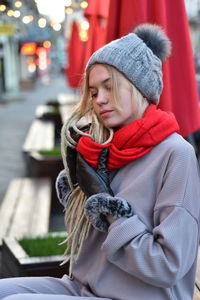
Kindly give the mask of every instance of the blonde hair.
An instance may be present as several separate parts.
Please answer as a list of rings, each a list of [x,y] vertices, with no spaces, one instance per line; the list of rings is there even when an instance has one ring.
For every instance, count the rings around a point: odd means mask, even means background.
[[[67,225],[68,233],[67,239],[63,242],[67,242],[67,247],[65,254],[71,253],[70,254],[63,263],[64,263],[70,260],[69,274],[71,275],[72,265],[79,257],[84,241],[87,238],[91,225],[84,215],[84,205],[87,198],[86,197],[78,185],[73,185],[66,159],[67,152],[66,154],[67,147],[76,148],[76,142],[71,135],[70,128],[73,128],[74,132],[82,136],[89,136],[96,142],[102,144],[107,144],[112,140],[113,134],[113,129],[107,127],[102,123],[100,121],[94,111],[91,97],[89,91],[89,72],[95,65],[90,68],[85,75],[83,83],[82,94],[81,100],[75,108],[72,114],[65,124],[63,125],[61,133],[61,149],[64,166],[67,174],[68,182],[72,191],[68,199],[65,211],[65,221]],[[109,72],[111,79],[111,91],[113,104],[118,111],[122,110],[120,107],[118,97],[119,92],[118,83],[118,72],[115,68],[108,65],[103,65]],[[142,108],[144,101],[140,92],[130,83],[130,89],[133,97],[138,103],[138,111]],[[80,129],[82,126],[89,123],[90,123],[89,132],[85,132]]]

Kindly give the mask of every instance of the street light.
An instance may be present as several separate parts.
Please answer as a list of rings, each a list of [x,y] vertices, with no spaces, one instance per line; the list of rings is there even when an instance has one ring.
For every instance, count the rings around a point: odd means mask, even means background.
[[[0,6],[0,11],[3,12],[6,10],[6,5],[2,4]]]
[[[24,16],[22,19],[22,20],[24,24],[28,24],[34,20],[32,19],[34,19],[32,15],[27,15],[29,16]]]
[[[15,10],[13,14],[13,15],[15,18],[19,18],[21,14],[22,13],[18,10]]]
[[[87,1],[83,1],[80,3],[80,7],[83,9],[87,8],[88,6],[88,2]]]
[[[7,15],[10,17],[12,17],[14,15],[14,11],[10,9],[7,11]]]
[[[38,26],[41,28],[45,28],[47,23],[46,19],[44,18],[40,18],[38,21]]]
[[[14,3],[15,7],[20,8],[22,6],[22,2],[21,1],[17,1]]]
[[[64,6],[65,5],[67,7],[71,6],[72,4],[72,0],[65,0]]]
[[[61,25],[60,23],[56,23],[52,25],[53,29],[56,31],[60,31],[62,26]]]

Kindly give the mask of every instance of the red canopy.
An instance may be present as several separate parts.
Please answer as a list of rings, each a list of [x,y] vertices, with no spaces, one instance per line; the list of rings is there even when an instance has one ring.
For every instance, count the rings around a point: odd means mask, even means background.
[[[124,35],[131,31],[137,25],[145,22],[154,23],[162,26],[172,42],[172,54],[170,58],[168,58],[163,67],[164,79],[164,87],[159,106],[165,110],[171,110],[175,115],[180,126],[182,136],[186,136],[194,132],[200,128],[200,119],[199,102],[196,78],[195,75],[194,61],[191,44],[188,21],[183,0],[177,0],[173,1],[165,0],[110,0],[110,4],[107,31],[107,37],[106,42],[108,42]]]
[[[106,32],[107,21],[109,9],[109,4],[110,0],[89,0],[88,2],[88,6],[85,11],[84,15],[88,20],[90,25],[88,33],[88,40],[87,42],[85,56],[84,61],[84,65],[86,65],[92,53],[101,47],[106,43],[106,36],[107,30]]]
[[[94,51],[103,46],[106,42],[106,32],[107,20],[109,8],[109,0],[88,0],[88,6],[85,10],[84,15],[88,20],[90,26],[88,32],[88,42],[83,42],[80,40],[78,26],[75,20],[72,24],[71,36],[69,41],[68,52],[68,66],[66,70],[66,75],[68,82],[71,87],[75,88],[79,87],[80,81],[86,65],[90,57]]]
[[[78,26],[75,20],[72,24],[72,28],[71,35],[67,49],[68,57],[68,65],[66,69],[66,76],[70,87],[75,88],[79,85],[82,77],[83,71],[83,65],[84,47],[84,43],[80,40]]]

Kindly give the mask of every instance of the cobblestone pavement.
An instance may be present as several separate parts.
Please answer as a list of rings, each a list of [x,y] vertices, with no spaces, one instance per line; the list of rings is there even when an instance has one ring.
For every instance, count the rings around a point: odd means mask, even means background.
[[[22,154],[22,147],[28,130],[31,123],[35,116],[35,111],[37,106],[44,103],[48,100],[56,98],[59,93],[73,93],[67,86],[64,77],[59,77],[51,80],[50,84],[46,86],[37,83],[34,89],[32,90],[20,92],[14,95],[7,95],[7,97],[4,101],[0,101],[0,204],[4,196],[9,183],[14,177],[23,177],[25,174],[25,166]]]

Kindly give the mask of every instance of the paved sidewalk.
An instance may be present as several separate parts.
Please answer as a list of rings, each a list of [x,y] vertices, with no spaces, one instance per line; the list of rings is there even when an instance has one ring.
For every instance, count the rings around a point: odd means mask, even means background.
[[[4,196],[9,183],[13,178],[18,177],[25,176],[25,166],[22,154],[22,147],[28,130],[31,123],[35,116],[35,110],[38,105],[42,104],[48,100],[56,98],[59,93],[73,93],[67,86],[64,78],[60,76],[60,77],[53,79],[47,87],[38,83],[33,90],[20,92],[14,95],[8,95],[6,101],[0,103],[0,204]]]

